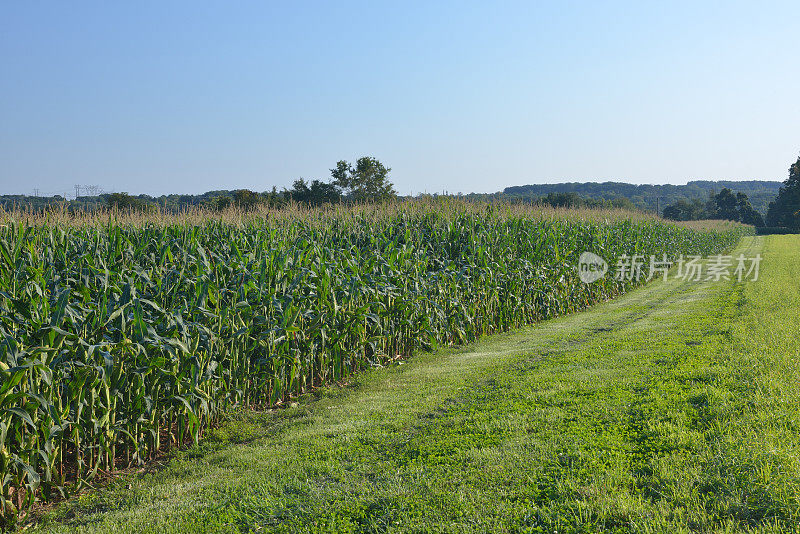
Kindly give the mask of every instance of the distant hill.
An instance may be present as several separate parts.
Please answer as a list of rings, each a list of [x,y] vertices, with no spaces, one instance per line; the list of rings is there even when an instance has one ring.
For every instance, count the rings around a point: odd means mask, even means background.
[[[754,209],[765,215],[769,203],[776,198],[782,182],[776,181],[714,181],[699,180],[689,182],[685,185],[654,185],[648,184],[638,185],[619,182],[587,183],[572,182],[552,184],[536,184],[508,187],[504,189],[501,195],[506,198],[524,200],[535,200],[551,193],[563,193],[574,192],[584,197],[595,199],[610,200],[621,197],[629,199],[640,208],[655,210],[657,201],[662,210],[666,206],[680,199],[690,200],[695,199],[707,200],[711,192],[718,192],[725,187],[737,192],[742,192],[748,196]]]
[[[496,201],[500,200],[521,201],[536,201],[552,193],[575,193],[581,197],[596,200],[629,199],[638,209],[655,210],[657,201],[661,210],[680,199],[690,200],[695,199],[707,200],[711,192],[715,193],[726,187],[736,192],[743,192],[748,196],[754,209],[764,215],[770,202],[776,198],[782,182],[774,181],[703,181],[697,180],[684,185],[638,185],[619,182],[573,182],[550,184],[538,184],[507,187],[501,192],[489,194],[473,193],[462,196],[469,200]],[[21,208],[37,211],[51,207],[60,207],[70,210],[93,210],[105,204],[107,193],[95,196],[82,196],[70,201],[59,195],[49,197],[18,195],[0,195],[0,208],[7,209]],[[218,197],[233,197],[234,191],[218,190],[196,195],[184,195],[174,194],[155,197],[142,194],[135,197],[146,204],[157,205],[165,209],[177,211],[197,206],[211,206]]]

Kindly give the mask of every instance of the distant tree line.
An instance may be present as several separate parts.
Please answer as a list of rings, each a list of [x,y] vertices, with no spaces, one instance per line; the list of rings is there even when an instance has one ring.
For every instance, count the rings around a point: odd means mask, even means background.
[[[692,181],[685,185],[637,185],[617,182],[540,184],[509,187],[498,193],[484,194],[475,193],[450,195],[444,192],[442,196],[456,196],[468,201],[489,201],[536,203],[560,207],[584,207],[638,209],[652,211],[664,206],[664,216],[676,220],[693,220],[707,218],[723,218],[757,225],[764,214],[768,226],[800,228],[800,157],[789,170],[790,177],[785,183],[769,181]],[[328,180],[296,180],[289,189],[256,192],[247,189],[210,191],[199,195],[164,195],[157,197],[116,193],[80,197],[69,201],[58,195],[50,197],[15,195],[0,196],[0,207],[7,209],[20,208],[37,211],[54,207],[70,210],[90,211],[110,206],[125,209],[143,210],[157,207],[169,211],[179,211],[199,207],[223,210],[233,206],[247,210],[260,205],[279,207],[292,202],[313,206],[343,202],[380,202],[398,196],[389,178],[390,170],[374,157],[361,157],[353,165],[346,161],[337,162]],[[427,193],[419,197],[441,196]]]
[[[176,203],[166,202],[159,202],[166,197],[155,198],[144,195],[135,196],[125,192],[108,194],[104,196],[102,206],[122,210],[145,211],[160,207],[168,211],[180,211],[195,207],[211,208],[220,211],[233,207],[245,210],[250,210],[260,205],[279,207],[286,203],[282,196],[275,191],[260,193],[245,189],[229,191],[218,191],[201,202],[195,202],[195,196],[189,195],[181,195],[181,199]]]
[[[665,218],[676,220],[720,219],[731,220],[762,227],[766,226],[776,231],[786,229],[795,231],[800,230],[800,156],[790,167],[788,178],[779,189],[777,197],[769,203],[765,218],[753,208],[746,194],[739,192],[735,193],[726,187],[717,194],[711,194],[708,201],[704,202],[698,199],[687,200],[681,199],[664,209],[663,214]]]
[[[734,193],[730,188],[724,188],[718,193],[709,195],[708,201],[704,202],[698,199],[693,199],[689,201],[682,199],[664,208],[663,213],[664,218],[679,221],[710,219],[730,220],[763,227],[764,223],[762,216],[752,206],[746,194],[740,192]]]
[[[241,189],[216,195],[204,204],[221,211],[233,207],[249,211],[262,204],[271,207],[280,207],[290,202],[294,202],[311,206],[340,203],[344,201],[359,202],[382,202],[397,197],[393,185],[389,180],[390,168],[386,167],[376,158],[366,156],[358,159],[355,166],[341,159],[331,171],[331,182],[324,182],[316,179],[309,182],[301,178],[294,182],[292,188],[279,193],[275,187],[269,192],[258,193],[247,189]],[[105,199],[108,205],[124,209],[143,209],[146,205],[143,201],[125,193],[116,193]]]
[[[705,203],[711,193],[716,194],[725,188],[746,194],[754,209],[763,215],[766,214],[769,203],[775,199],[781,186],[779,181],[698,181],[689,181],[686,185],[675,185],[633,184],[617,182],[573,182],[550,184],[537,184],[509,187],[505,188],[502,192],[493,194],[470,194],[465,198],[479,200],[518,200],[534,202],[552,193],[574,193],[582,198],[588,199],[613,201],[622,198],[628,199],[635,207],[647,211],[654,211],[682,200],[690,203],[695,199],[701,199],[700,203]]]
[[[633,210],[638,208],[631,200],[623,197],[619,197],[611,199],[596,199],[582,196],[574,192],[568,192],[564,193],[551,193],[534,201],[539,204],[555,207],[584,208],[613,208]]]
[[[291,189],[279,191],[274,186],[271,191],[257,192],[246,189],[212,191],[199,195],[164,195],[157,197],[141,194],[136,196],[126,192],[107,193],[94,196],[82,196],[70,201],[59,195],[51,197],[16,195],[0,196],[0,207],[6,209],[26,209],[36,211],[58,207],[70,211],[90,211],[107,208],[141,211],[158,208],[175,212],[198,207],[222,210],[234,207],[247,210],[260,206],[279,208],[291,202],[314,206],[344,202],[381,202],[395,198],[397,194],[389,178],[390,169],[373,157],[366,156],[358,159],[354,165],[342,160],[331,171],[331,181],[313,180],[309,183],[301,178],[294,182]]]

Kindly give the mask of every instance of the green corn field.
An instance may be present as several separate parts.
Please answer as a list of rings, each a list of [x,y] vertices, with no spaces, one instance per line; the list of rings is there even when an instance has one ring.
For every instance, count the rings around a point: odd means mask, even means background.
[[[731,247],[746,230],[741,225],[700,229],[611,213],[548,213],[529,208],[444,203],[427,205],[257,213],[247,216],[126,217],[113,214],[72,218],[5,214],[0,232],[0,510],[10,515],[36,501],[62,497],[81,489],[99,473],[142,463],[169,447],[198,442],[204,431],[232,407],[272,407],[320,385],[331,383],[394,358],[438,346],[471,342],[479,337],[581,309],[631,289],[637,283],[606,278],[592,284],[581,284],[575,267],[578,255],[587,249],[611,260],[621,255],[712,254]]]

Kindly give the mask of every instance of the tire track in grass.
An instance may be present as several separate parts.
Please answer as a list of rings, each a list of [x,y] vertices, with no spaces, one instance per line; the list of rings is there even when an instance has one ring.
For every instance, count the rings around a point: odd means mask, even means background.
[[[635,389],[636,397],[628,412],[632,446],[630,468],[635,480],[632,489],[648,499],[654,508],[665,501],[680,510],[688,503],[676,500],[675,480],[664,476],[664,465],[675,457],[695,456],[687,461],[693,463],[697,473],[707,472],[713,468],[710,451],[717,450],[724,430],[723,415],[718,412],[718,406],[731,402],[736,385],[728,383],[725,370],[718,360],[720,349],[732,341],[730,326],[744,315],[745,300],[743,283],[722,283],[724,288],[717,292],[706,314],[699,316],[697,322],[704,326],[701,339],[685,339],[686,356],[660,362],[671,365],[666,369],[650,375],[641,386]],[[752,520],[752,511],[748,511],[748,517],[733,513],[719,506],[719,495],[727,491],[723,486],[707,484],[700,475],[689,483],[701,508],[707,511],[708,516],[675,514],[691,530],[704,530],[721,526],[716,521],[726,516],[735,521]],[[664,426],[675,423],[676,414],[687,416],[683,433],[695,433],[702,441],[675,442],[669,432],[662,431]],[[686,401],[677,411],[667,412],[659,401],[657,390],[671,387],[674,397]],[[749,240],[739,252],[751,258],[762,251],[763,237]]]
[[[660,420],[658,399],[670,393],[684,405],[678,407],[677,418],[685,414],[690,420],[683,432],[695,432],[710,446],[713,442],[717,414],[711,409],[708,392],[693,393],[698,386],[705,387],[716,380],[708,358],[701,356],[696,348],[704,342],[700,339],[673,339],[656,347],[668,353],[676,353],[670,358],[655,359],[656,370],[643,377],[640,383],[630,388],[634,399],[628,408],[625,434],[629,435],[629,470],[632,476],[631,491],[655,503],[668,498],[667,490],[660,487],[652,463],[684,449],[687,454],[696,453],[695,443],[674,443],[668,435],[661,435],[653,426],[674,423],[668,419]],[[487,413],[502,407],[504,399],[515,396],[514,383],[500,387],[495,379],[487,380],[426,414],[411,431],[416,436],[429,438],[424,446],[411,440],[406,442],[406,456],[416,459],[423,448],[453,453],[455,445],[451,442],[448,448],[436,447],[461,423],[457,433],[462,439],[456,445],[468,448],[480,433],[472,429],[464,440],[465,428],[457,415],[474,410]],[[546,358],[565,356],[586,344],[602,345],[607,340],[622,336],[626,329],[652,318],[666,307],[675,306],[691,295],[693,301],[709,289],[708,284],[683,281],[659,297],[644,299],[644,309],[625,314],[610,323],[610,327],[588,328],[594,335],[568,339],[559,350],[540,352],[506,368],[504,374],[524,375],[538,369]],[[724,321],[735,320],[740,310],[713,309],[694,327],[703,326],[698,332],[672,332],[676,335],[700,336],[713,345],[711,337],[724,342],[730,337]],[[551,488],[559,485],[556,474],[566,467],[571,470],[580,459],[559,451],[551,470],[539,479],[541,503],[565,496]],[[621,517],[618,521],[605,519],[602,524],[603,528],[629,526],[629,521]],[[495,434],[491,440],[483,440],[482,447],[495,446],[504,436]],[[731,301],[741,302],[742,288],[734,285]],[[672,315],[680,315],[680,310],[672,310]],[[674,379],[676,386],[665,384]],[[686,359],[690,352],[694,359]],[[487,387],[492,394],[484,394]],[[666,394],[658,388],[667,388]],[[669,368],[678,369],[673,374]],[[687,525],[695,524],[689,519]]]

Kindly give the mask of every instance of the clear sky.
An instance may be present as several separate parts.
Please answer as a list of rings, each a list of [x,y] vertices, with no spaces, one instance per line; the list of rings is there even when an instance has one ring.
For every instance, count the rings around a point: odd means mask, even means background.
[[[507,1],[345,2],[192,1],[76,2],[30,0],[0,3],[0,193],[74,193],[74,184],[96,184],[109,191],[156,194],[201,192],[216,189],[288,187],[298,177],[327,179],[336,161],[372,154],[393,169],[391,176],[399,192],[488,192],[526,183],[617,180],[638,183],[683,183],[692,179],[784,179],[800,148],[800,2]]]

